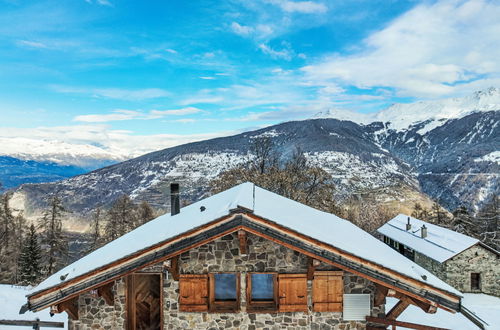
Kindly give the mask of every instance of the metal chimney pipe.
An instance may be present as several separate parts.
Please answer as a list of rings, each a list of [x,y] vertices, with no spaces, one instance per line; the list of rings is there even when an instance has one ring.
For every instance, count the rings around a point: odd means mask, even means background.
[[[406,231],[412,230],[411,229],[410,217],[407,218]]]
[[[179,184],[177,183],[171,183],[170,188],[171,204],[171,216],[178,214],[180,211],[179,189]]]
[[[426,238],[427,236],[427,228],[424,224],[421,228],[421,238]]]

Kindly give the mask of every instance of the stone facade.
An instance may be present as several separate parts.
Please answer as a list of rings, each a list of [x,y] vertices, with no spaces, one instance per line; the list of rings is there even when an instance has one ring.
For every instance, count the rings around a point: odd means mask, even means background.
[[[491,251],[478,244],[477,244],[444,262],[447,275],[445,281],[462,292],[484,293],[500,297],[500,263],[498,254]],[[479,273],[481,278],[480,283],[480,290],[475,290],[471,289],[471,273]]]
[[[247,234],[248,253],[244,255],[239,254],[239,242],[237,234],[231,234],[182,254],[179,259],[179,270],[181,274],[197,274],[219,272],[239,272],[241,277],[240,300],[241,311],[237,313],[179,312],[179,284],[170,274],[163,279],[163,313],[164,329],[240,329],[244,330],[261,329],[364,329],[367,322],[357,321],[343,321],[341,312],[324,312],[320,313],[312,311],[312,281],[308,281],[308,312],[268,313],[246,313],[246,272],[255,272],[307,273],[307,258],[299,253],[254,235]],[[116,282],[113,289],[115,294],[115,307],[109,306],[100,298],[92,297],[87,294],[81,296],[79,300],[80,321],[72,322],[71,328],[80,330],[95,329],[122,329],[125,324],[125,282],[121,280]],[[344,272],[344,293],[363,293],[370,294],[372,303],[375,287],[373,283],[353,274]],[[384,316],[384,305],[372,307],[371,316]],[[154,266],[140,272],[157,271],[162,267]],[[335,270],[327,264],[318,267],[323,270]]]
[[[479,244],[476,244],[442,263],[439,262],[415,250],[414,253],[414,262],[426,269],[461,292],[468,293],[484,293],[500,297],[500,266],[499,255]],[[479,291],[471,288],[471,273],[479,273],[481,278]],[[382,235],[380,240],[384,240]]]

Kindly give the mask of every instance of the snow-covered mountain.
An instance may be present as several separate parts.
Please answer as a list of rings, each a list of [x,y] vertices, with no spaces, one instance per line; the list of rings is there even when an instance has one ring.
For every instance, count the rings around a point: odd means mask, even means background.
[[[99,147],[86,144],[73,144],[61,141],[36,139],[17,137],[0,137],[0,182],[4,188],[12,188],[25,183],[30,183],[49,182],[56,181],[84,173],[125,160],[127,156],[110,152]]]
[[[477,91],[471,95],[459,98],[450,98],[441,100],[423,101],[404,104],[400,103],[394,104],[383,110],[376,112],[362,114],[344,110],[334,109],[318,113],[313,118],[333,118],[341,120],[347,120],[356,122],[360,124],[368,124],[376,122],[386,123],[387,129],[400,130],[406,129],[413,125],[423,122],[428,122],[425,126],[421,128],[420,133],[423,134],[441,125],[447,120],[461,118],[471,113],[498,110],[500,109],[500,88],[491,87],[483,91]]]
[[[146,200],[155,206],[168,207],[169,201],[168,195],[169,183],[173,181],[179,182],[183,188],[183,199],[197,199],[209,190],[209,181],[223,171],[244,161],[249,157],[249,147],[255,137],[265,135],[273,138],[275,144],[285,155],[290,154],[297,145],[305,152],[309,160],[325,168],[334,177],[339,196],[347,196],[353,193],[372,196],[380,201],[413,204],[424,193],[439,201],[451,211],[462,204],[476,210],[500,191],[498,152],[500,148],[500,106],[494,104],[500,95],[499,89],[490,89],[465,98],[394,106],[376,115],[380,121],[362,123],[331,118],[322,118],[284,123],[233,136],[213,139],[183,145],[154,152],[82,175],[52,183],[22,185],[16,192],[17,201],[21,201],[27,213],[35,213],[43,207],[47,193],[58,193],[70,209],[83,213],[98,206],[109,204],[122,194],[126,194],[137,200]],[[432,112],[432,104],[437,108],[436,113]],[[394,117],[395,125],[390,119],[391,113]]]

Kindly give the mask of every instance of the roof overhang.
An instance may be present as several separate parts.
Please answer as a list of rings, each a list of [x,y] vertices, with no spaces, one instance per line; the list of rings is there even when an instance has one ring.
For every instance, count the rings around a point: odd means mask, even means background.
[[[435,287],[369,261],[280,225],[272,221],[243,210],[239,210],[228,215],[142,250],[97,269],[46,289],[28,295],[29,310],[38,311],[75,297],[82,293],[99,287],[148,266],[177,256],[191,249],[205,244],[218,238],[239,230],[243,230],[265,238],[311,257],[366,278],[375,283],[391,289],[423,302],[428,303],[452,312],[460,310],[460,297],[454,294]]]

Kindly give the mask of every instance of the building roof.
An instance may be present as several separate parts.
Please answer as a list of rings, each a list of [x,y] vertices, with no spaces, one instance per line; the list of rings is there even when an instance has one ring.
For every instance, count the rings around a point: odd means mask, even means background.
[[[389,221],[376,231],[404,245],[441,263],[451,258],[479,242],[477,239],[462,234],[403,214],[400,214]],[[421,238],[421,228],[424,224],[427,228],[427,238]],[[406,232],[406,225],[409,217],[412,228]]]
[[[431,287],[450,293],[456,297],[462,297],[461,293],[426,270],[406,258],[355,225],[332,214],[320,211],[263,189],[247,182],[182,208],[180,213],[175,215],[165,214],[145,224],[78,260],[49,277],[32,290],[29,296],[38,296],[41,291],[48,290],[88,274],[95,276],[95,270],[125,258],[162,242],[175,240],[196,228],[201,228],[233,213],[237,210],[246,210],[254,216],[264,219],[270,223],[283,227],[334,247],[349,254],[382,266],[382,269],[388,269]],[[244,220],[250,224],[251,220]]]

